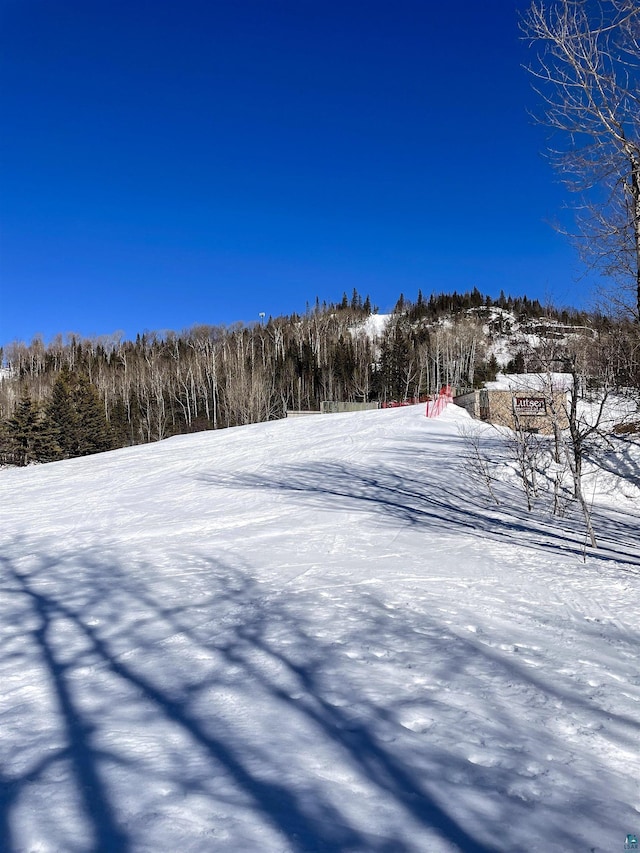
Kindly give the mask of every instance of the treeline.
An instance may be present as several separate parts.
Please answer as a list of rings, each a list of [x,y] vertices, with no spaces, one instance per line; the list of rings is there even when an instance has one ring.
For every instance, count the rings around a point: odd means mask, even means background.
[[[401,294],[394,309],[394,313],[406,313],[409,319],[414,322],[422,320],[434,321],[466,311],[474,311],[479,318],[486,320],[492,320],[491,308],[498,308],[512,315],[521,323],[545,317],[562,324],[577,326],[592,323],[595,315],[569,308],[558,309],[548,305],[544,306],[536,299],[531,300],[526,295],[514,297],[506,295],[502,289],[497,299],[484,295],[475,287],[472,291],[461,293],[448,293],[431,294],[427,300],[419,290],[415,302],[410,302]]]
[[[111,448],[155,441],[177,434],[255,423],[283,417],[287,410],[316,410],[322,401],[392,401],[431,394],[447,383],[461,389],[474,387],[495,376],[498,366],[494,358],[486,359],[485,310],[493,306],[477,292],[436,296],[411,302],[401,297],[386,325],[374,335],[376,307],[355,291],[337,304],[316,304],[302,315],[273,318],[251,326],[199,326],[181,333],[146,333],[129,342],[116,337],[95,339],[57,338],[45,345],[41,339],[8,345],[4,353],[5,372],[0,384],[0,462],[20,465],[84,455]],[[538,311],[538,303],[503,297],[511,309]]]

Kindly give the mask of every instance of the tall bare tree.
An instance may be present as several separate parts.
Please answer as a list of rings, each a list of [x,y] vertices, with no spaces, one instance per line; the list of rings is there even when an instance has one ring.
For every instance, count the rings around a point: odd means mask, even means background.
[[[571,192],[577,193],[575,237],[584,259],[623,287],[612,294],[619,307],[625,307],[640,321],[640,0],[534,0],[522,20],[522,31],[537,50],[537,57],[530,69],[543,104],[541,121],[559,133],[560,141],[549,150],[550,157],[562,180]]]

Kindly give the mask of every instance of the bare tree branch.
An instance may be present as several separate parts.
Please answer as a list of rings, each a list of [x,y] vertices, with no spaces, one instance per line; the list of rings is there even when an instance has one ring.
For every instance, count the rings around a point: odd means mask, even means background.
[[[540,121],[559,134],[560,146],[548,149],[550,158],[567,190],[578,195],[575,238],[584,259],[628,292],[627,309],[640,321],[640,0],[534,0],[522,21],[522,32],[537,51],[536,61],[529,68],[542,104]]]

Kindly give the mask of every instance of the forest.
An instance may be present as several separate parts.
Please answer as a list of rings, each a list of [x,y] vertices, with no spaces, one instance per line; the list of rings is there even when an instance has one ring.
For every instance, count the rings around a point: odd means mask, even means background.
[[[493,337],[508,335],[513,320],[525,331],[529,322],[556,339],[567,329],[587,356],[581,360],[592,384],[599,382],[604,369],[609,383],[640,387],[636,330],[596,314],[544,307],[537,301],[503,294],[495,301],[475,289],[467,293],[433,294],[426,300],[420,291],[413,302],[401,294],[386,324],[372,324],[378,309],[356,291],[335,305],[317,301],[301,315],[271,317],[253,325],[217,326],[201,325],[182,332],[145,332],[129,342],[116,335],[94,339],[59,335],[47,344],[40,339],[12,343],[1,350],[3,368],[0,383],[0,463],[15,465],[51,461],[164,439],[173,435],[280,419],[290,410],[319,410],[321,401],[377,401],[381,404],[424,398],[448,383],[461,393],[495,377],[499,364],[489,350]],[[536,369],[527,350],[517,352],[509,369],[519,372]]]

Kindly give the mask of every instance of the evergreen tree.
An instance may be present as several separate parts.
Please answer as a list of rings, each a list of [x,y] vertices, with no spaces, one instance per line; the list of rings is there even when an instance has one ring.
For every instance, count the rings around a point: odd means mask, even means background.
[[[33,462],[43,461],[50,461],[56,458],[57,448],[48,424],[43,414],[26,393],[20,401],[12,417],[8,420],[6,428],[7,448],[10,459],[13,463],[19,466],[25,466]]]
[[[495,355],[493,353],[489,360],[480,362],[475,368],[473,385],[478,388],[482,387],[485,382],[495,381],[500,368]]]
[[[59,449],[59,458],[67,458],[77,455],[76,451],[78,446],[78,430],[77,417],[73,400],[71,387],[72,377],[66,365],[58,376],[53,388],[47,411],[47,415],[55,441]]]
[[[394,323],[385,336],[381,345],[381,378],[385,392],[389,395],[389,399],[399,400],[403,398],[405,389],[405,375],[406,367],[409,361],[409,343],[407,336],[399,323]]]
[[[35,446],[37,439],[37,412],[29,395],[24,395],[18,404],[14,413],[8,422],[9,441],[14,463],[20,466],[25,466],[36,460]]]
[[[350,308],[355,311],[362,310],[362,298],[355,287],[354,287],[352,295],[351,303]]]
[[[133,444],[133,425],[129,424],[126,405],[122,400],[116,400],[110,411],[109,426],[114,447],[121,447]]]
[[[0,465],[13,464],[13,458],[11,445],[11,441],[9,433],[8,423],[6,419],[0,419]]]
[[[61,458],[67,458],[87,455],[113,448],[114,442],[98,393],[85,376],[74,374],[64,368],[54,385],[47,413],[53,435],[57,444]]]
[[[105,451],[113,448],[113,438],[108,425],[104,409],[96,389],[85,376],[78,376],[72,395],[72,400],[75,411],[76,430],[75,437],[77,442],[74,455],[82,456]]]
[[[519,350],[514,358],[510,360],[506,366],[505,372],[509,373],[520,374],[526,373],[526,364],[523,352]]]

